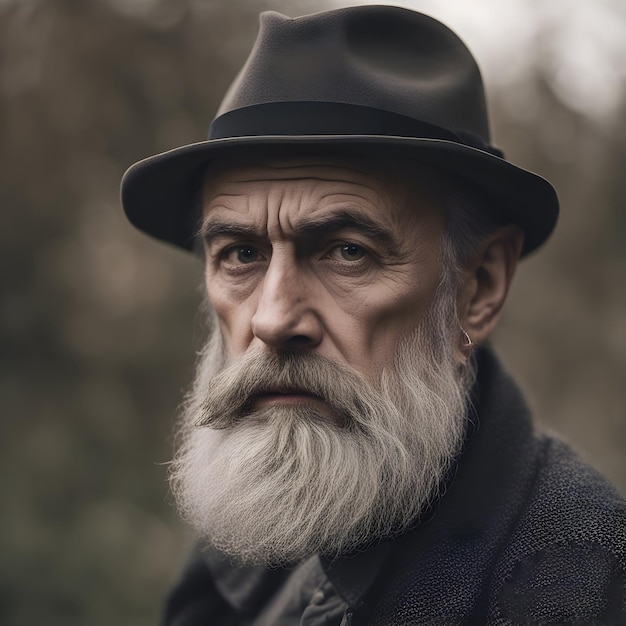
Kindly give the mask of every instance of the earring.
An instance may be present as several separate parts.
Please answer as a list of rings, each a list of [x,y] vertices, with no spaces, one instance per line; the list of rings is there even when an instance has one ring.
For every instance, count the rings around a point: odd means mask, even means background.
[[[467,332],[461,327],[461,330],[463,334],[465,341],[465,342],[462,347],[465,349],[471,349],[474,345],[474,344],[471,338]]]

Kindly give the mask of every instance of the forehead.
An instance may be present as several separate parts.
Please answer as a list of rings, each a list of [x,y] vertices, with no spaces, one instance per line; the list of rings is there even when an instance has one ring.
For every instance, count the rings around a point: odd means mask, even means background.
[[[405,226],[407,221],[414,221],[428,214],[442,216],[441,204],[431,192],[433,173],[418,166],[412,169],[404,164],[389,162],[383,165],[368,159],[350,158],[297,157],[245,163],[240,161],[222,162],[207,169],[202,190],[202,205],[204,216],[216,213],[233,213],[244,214],[250,219],[268,217],[268,212],[291,212],[291,218],[329,211],[341,205],[352,204],[354,208],[370,213],[377,220]]]

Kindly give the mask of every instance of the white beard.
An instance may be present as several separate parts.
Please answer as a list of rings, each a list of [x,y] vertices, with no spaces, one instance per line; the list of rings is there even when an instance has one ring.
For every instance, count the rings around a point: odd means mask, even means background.
[[[315,553],[331,557],[350,553],[376,540],[406,531],[436,494],[463,441],[471,368],[460,366],[456,347],[459,333],[451,298],[439,294],[419,328],[398,347],[393,367],[384,373],[375,387],[355,371],[306,352],[277,353],[269,351],[251,354],[225,367],[220,332],[216,329],[202,354],[192,392],[185,407],[179,427],[181,443],[171,468],[171,485],[181,513],[210,544],[241,563],[276,566],[295,563]],[[276,382],[301,386],[322,397],[339,418],[339,423],[309,407],[273,407],[251,413],[248,406],[251,395]]]

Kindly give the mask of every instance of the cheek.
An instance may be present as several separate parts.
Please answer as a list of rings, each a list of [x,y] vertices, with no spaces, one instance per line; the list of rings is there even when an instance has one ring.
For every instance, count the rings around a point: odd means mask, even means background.
[[[387,289],[379,287],[372,287],[368,295],[369,306],[364,305],[362,314],[356,322],[355,326],[359,328],[362,339],[361,346],[365,346],[360,358],[367,363],[369,368],[378,371],[392,362],[399,341],[414,331],[422,320],[435,295],[438,282],[416,285],[411,290],[391,292]]]
[[[230,289],[225,288],[218,280],[207,278],[206,283],[207,295],[210,303],[215,312],[222,335],[227,353],[231,356],[235,356],[244,352],[252,338],[251,327],[251,320],[254,312],[252,295],[241,297]]]

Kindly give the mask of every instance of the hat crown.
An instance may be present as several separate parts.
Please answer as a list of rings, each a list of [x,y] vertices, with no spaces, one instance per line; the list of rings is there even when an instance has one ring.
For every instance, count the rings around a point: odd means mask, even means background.
[[[490,145],[485,96],[480,72],[469,50],[454,33],[438,21],[408,9],[373,5],[339,9],[293,19],[274,12],[262,13],[260,32],[248,60],[226,94],[217,118],[212,122],[208,140],[187,145],[140,161],[128,169],[122,182],[122,203],[131,223],[154,236],[185,248],[193,248],[197,229],[197,189],[209,163],[243,155],[261,160],[300,154],[369,155],[377,159],[395,158],[426,162],[468,182],[483,192],[486,205],[504,223],[517,223],[525,232],[523,255],[537,248],[550,234],[558,217],[558,200],[554,188],[545,180],[506,161],[500,151]]]
[[[292,19],[275,12],[261,13],[259,35],[247,61],[229,89],[218,112],[218,117],[235,110],[260,104],[296,102],[326,102],[363,106],[404,116],[451,131],[471,134],[489,145],[490,136],[484,91],[479,69],[471,53],[455,33],[434,19],[411,10],[388,6],[359,6],[329,11]]]

